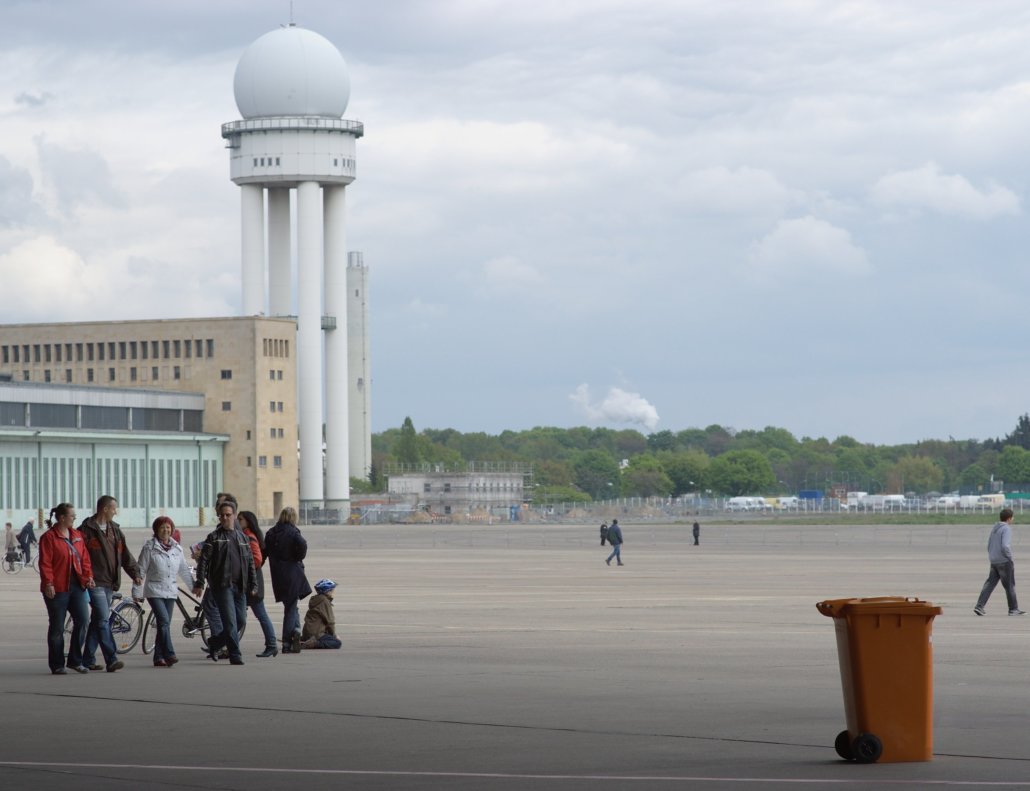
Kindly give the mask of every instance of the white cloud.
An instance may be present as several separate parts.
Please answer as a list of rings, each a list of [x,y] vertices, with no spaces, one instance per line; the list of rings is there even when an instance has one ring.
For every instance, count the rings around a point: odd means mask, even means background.
[[[735,214],[782,214],[793,201],[798,200],[800,196],[783,185],[773,173],[763,169],[746,167],[732,168],[719,166],[690,172],[682,177],[674,190],[673,197],[681,200],[690,211]]]
[[[589,386],[585,383],[578,386],[569,398],[589,421],[602,421],[640,425],[652,432],[657,425],[659,418],[656,408],[638,393],[628,392],[617,387],[611,387],[603,400],[598,403],[591,403]]]
[[[984,189],[978,189],[965,176],[944,174],[936,163],[929,162],[918,168],[891,173],[881,177],[871,189],[870,194],[875,203],[883,207],[933,211],[940,214],[982,220],[1008,215],[1018,215],[1021,209],[1019,197],[1012,191],[991,181]]]
[[[849,232],[828,222],[809,215],[801,218],[780,221],[769,235],[752,244],[748,260],[761,272],[768,277],[820,272],[862,276],[871,270],[865,251],[854,243]]]
[[[507,256],[489,260],[484,264],[482,269],[485,282],[490,289],[505,292],[513,289],[526,290],[536,289],[544,285],[546,279],[537,268],[522,262],[517,257]]]

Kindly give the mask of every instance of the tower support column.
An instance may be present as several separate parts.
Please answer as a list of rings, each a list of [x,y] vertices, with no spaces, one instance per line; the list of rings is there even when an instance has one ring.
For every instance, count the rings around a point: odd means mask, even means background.
[[[246,184],[241,186],[242,270],[241,274],[242,286],[242,315],[256,315],[265,313],[264,210],[264,188],[260,185]]]
[[[297,350],[300,464],[300,499],[302,507],[321,507],[323,502],[322,403],[321,295],[322,289],[322,214],[320,185],[316,182],[302,182],[297,188],[298,306]]]
[[[269,316],[292,316],[291,242],[290,233],[290,190],[286,188],[277,188],[269,187],[267,191],[268,210]]]
[[[325,249],[325,302],[326,314],[335,319],[335,327],[325,331],[326,428],[326,506],[334,508],[349,508],[349,445],[347,303],[347,259],[345,225],[345,185],[328,185],[323,188]]]

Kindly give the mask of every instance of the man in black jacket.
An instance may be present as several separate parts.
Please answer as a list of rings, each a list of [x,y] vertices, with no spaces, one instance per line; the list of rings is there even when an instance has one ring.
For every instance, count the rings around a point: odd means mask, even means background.
[[[217,653],[223,647],[228,650],[231,665],[244,665],[239,645],[238,628],[246,623],[247,594],[257,595],[257,579],[255,566],[248,539],[238,528],[236,522],[236,503],[227,499],[218,506],[219,528],[208,535],[204,542],[196,572],[196,585],[193,595],[201,596],[205,582],[210,586],[212,598],[217,607],[222,624],[221,633],[211,636],[208,642],[211,658],[217,661]]]

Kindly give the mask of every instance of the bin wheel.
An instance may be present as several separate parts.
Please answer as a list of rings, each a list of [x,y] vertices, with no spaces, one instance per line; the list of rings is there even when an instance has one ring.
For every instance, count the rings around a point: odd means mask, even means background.
[[[848,731],[844,730],[838,734],[835,740],[834,747],[838,755],[843,759],[849,761],[854,760],[854,756],[851,749],[851,739]]]
[[[851,749],[854,759],[859,763],[865,764],[875,762],[881,757],[883,750],[882,742],[875,735],[868,733],[862,733],[852,742]]]

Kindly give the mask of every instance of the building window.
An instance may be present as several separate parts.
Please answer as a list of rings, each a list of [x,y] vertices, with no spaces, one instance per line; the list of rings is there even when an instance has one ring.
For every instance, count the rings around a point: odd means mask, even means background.
[[[45,369],[44,372],[44,382],[51,382],[51,372],[49,369]]]
[[[275,440],[276,436],[276,429],[271,427],[270,432],[270,438]]]
[[[148,359],[149,346],[147,341],[140,342],[141,358],[145,360]]]
[[[449,483],[444,483],[444,492],[446,493],[450,493],[451,491],[451,484]]]
[[[270,412],[274,413],[275,411],[275,403],[274,401],[270,401]]]
[[[26,382],[30,380],[30,372],[27,370],[23,370],[23,378]]]
[[[282,456],[273,456],[273,468],[282,468]]]
[[[9,347],[5,345],[2,348],[2,360],[4,364],[9,364]]]
[[[130,358],[134,360],[137,359],[137,345],[138,345],[136,341],[129,342],[129,343]]]
[[[222,411],[231,411],[231,402],[229,401],[224,401],[221,403]]]
[[[277,413],[278,412],[282,413],[284,410],[284,405],[282,401],[278,401],[276,405],[277,409]]]
[[[278,438],[283,438],[284,436],[284,428],[280,428],[276,431],[278,431]]]
[[[203,345],[201,339],[195,339],[195,356],[200,359],[203,355]]]
[[[151,378],[153,381],[157,381],[159,377],[158,366],[153,366],[151,369]]]
[[[252,457],[247,455],[246,460],[246,466],[251,468],[252,464]]]
[[[87,368],[87,382],[91,383],[94,382],[94,368]]]
[[[108,359],[112,360],[116,359],[116,346],[115,342],[109,342],[108,345],[109,356]]]
[[[70,369],[66,369],[65,372],[65,379],[66,383],[72,383],[73,379],[72,378],[72,370]]]
[[[114,382],[116,379],[116,369],[112,367],[108,368],[108,373],[109,381]]]
[[[269,371],[271,381],[275,381],[276,377],[276,373],[274,369]]]
[[[130,381],[134,382],[137,381],[137,368],[134,366],[130,368]]]
[[[277,371],[277,379],[281,381],[283,378],[283,372],[281,369]]]
[[[248,441],[251,440],[252,434],[251,430],[247,430],[246,433],[246,438]]]
[[[258,468],[267,468],[267,457],[261,454],[258,458]]]
[[[424,493],[428,493],[431,492],[432,488],[432,484],[427,482],[423,484],[423,489]]]
[[[173,367],[173,377],[176,381],[181,379],[181,367],[177,365]]]
[[[76,361],[78,362],[82,362],[84,358],[83,355],[83,343],[75,343]]]
[[[171,345],[169,340],[162,340],[162,345],[163,359],[170,359],[170,351]]]
[[[184,352],[186,358],[191,358],[192,346],[192,341],[188,339],[184,341]]]
[[[174,355],[175,358],[181,358],[181,343],[178,339],[173,341]]]
[[[124,342],[119,342],[119,359],[124,360],[127,358],[127,343],[123,341]]]
[[[232,373],[231,369],[222,369],[220,373],[222,380],[232,380]]]
[[[159,342],[155,340],[151,342],[151,356],[154,360],[159,358]]]
[[[210,358],[214,356],[214,339],[207,339],[206,343],[207,345],[207,357]]]
[[[62,362],[62,349],[61,344],[54,344],[54,362]]]
[[[97,343],[97,359],[101,361],[105,360],[105,343]]]

